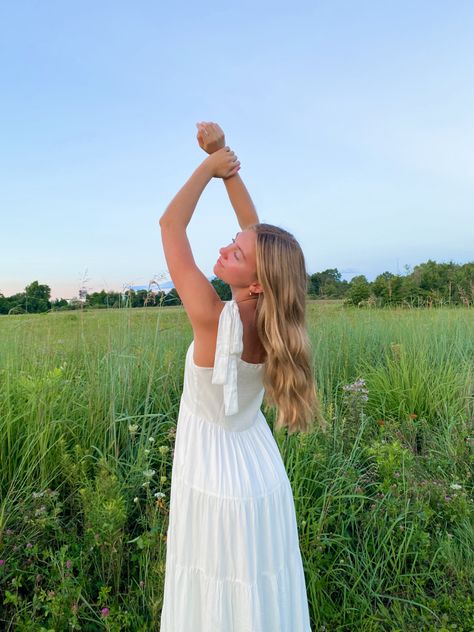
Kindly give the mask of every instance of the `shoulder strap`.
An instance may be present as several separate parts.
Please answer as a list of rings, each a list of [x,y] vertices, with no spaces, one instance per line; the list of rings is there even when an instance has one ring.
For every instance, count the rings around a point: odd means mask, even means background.
[[[243,349],[243,327],[237,302],[233,299],[226,302],[220,314],[218,326],[216,345],[216,349],[212,379],[212,384],[223,384],[223,388],[225,415],[234,415],[238,410],[237,375],[238,371],[237,360],[241,356]]]

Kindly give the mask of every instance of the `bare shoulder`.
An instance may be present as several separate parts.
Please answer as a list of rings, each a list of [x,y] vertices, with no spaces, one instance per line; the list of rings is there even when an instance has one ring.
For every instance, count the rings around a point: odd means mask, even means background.
[[[216,305],[214,316],[208,325],[193,327],[194,335],[194,356],[193,360],[195,364],[201,367],[212,367],[214,363],[220,314],[225,306],[226,302],[220,301],[220,305]],[[241,359],[246,362],[256,364],[265,362],[265,351],[258,336],[257,329],[255,324],[254,311],[247,309],[239,312],[243,325],[243,350],[241,355]]]
[[[194,356],[193,360],[196,365],[203,367],[211,367],[213,366],[216,347],[218,327],[219,323],[220,315],[225,305],[224,301],[219,300],[213,307],[209,318],[205,324],[192,324],[194,336]]]

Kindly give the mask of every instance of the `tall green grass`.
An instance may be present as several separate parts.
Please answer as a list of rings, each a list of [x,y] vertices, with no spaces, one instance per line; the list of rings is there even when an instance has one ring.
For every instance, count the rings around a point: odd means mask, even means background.
[[[0,620],[6,630],[157,630],[162,597],[173,443],[183,376],[185,352],[193,335],[183,308],[147,308],[0,317],[0,561]],[[329,425],[329,433],[288,436],[285,430],[275,434],[294,491],[313,630],[449,630],[474,630],[474,518],[473,495],[474,435],[474,310],[461,308],[358,310],[337,305],[308,303],[308,319],[318,386]],[[342,389],[359,378],[364,380],[369,399]],[[274,411],[264,410],[273,428]]]

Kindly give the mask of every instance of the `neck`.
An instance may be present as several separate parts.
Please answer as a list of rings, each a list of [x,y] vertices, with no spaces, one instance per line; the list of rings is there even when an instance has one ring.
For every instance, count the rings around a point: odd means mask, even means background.
[[[245,301],[258,299],[259,294],[255,294],[255,295],[245,298],[238,300],[235,299],[237,304]]]

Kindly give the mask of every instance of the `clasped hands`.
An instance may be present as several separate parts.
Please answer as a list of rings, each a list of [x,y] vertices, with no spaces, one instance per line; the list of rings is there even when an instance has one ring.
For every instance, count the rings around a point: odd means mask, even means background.
[[[210,155],[205,161],[209,167],[213,176],[226,179],[236,174],[240,168],[240,162],[235,154],[229,147],[225,145],[225,138],[223,130],[217,124],[210,122],[195,123],[198,128],[197,139],[200,147]]]

